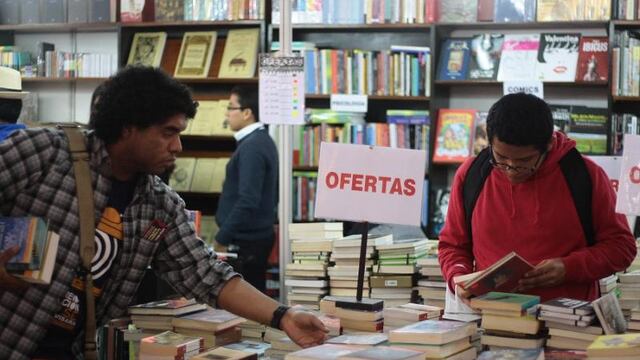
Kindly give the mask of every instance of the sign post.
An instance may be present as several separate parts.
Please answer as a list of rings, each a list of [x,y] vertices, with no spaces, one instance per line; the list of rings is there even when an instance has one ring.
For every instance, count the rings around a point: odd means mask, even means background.
[[[393,148],[322,142],[320,150],[315,215],[320,218],[328,218],[364,222],[360,252],[356,298],[356,302],[339,301],[336,306],[364,310],[381,309],[382,301],[374,301],[362,298],[369,222],[411,225],[420,225],[422,193],[426,162],[426,152],[422,150],[396,149]]]

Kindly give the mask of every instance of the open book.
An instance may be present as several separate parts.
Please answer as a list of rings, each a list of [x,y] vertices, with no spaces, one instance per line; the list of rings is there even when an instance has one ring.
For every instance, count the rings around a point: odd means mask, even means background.
[[[531,264],[524,259],[515,252],[511,252],[488,268],[472,274],[476,276],[471,276],[460,284],[460,286],[475,296],[481,296],[491,291],[506,292],[512,292],[518,285],[519,280],[529,271],[534,268]]]

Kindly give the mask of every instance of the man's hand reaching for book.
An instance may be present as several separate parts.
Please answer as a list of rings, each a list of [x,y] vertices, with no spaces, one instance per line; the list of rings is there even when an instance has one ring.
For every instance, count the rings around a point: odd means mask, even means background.
[[[15,291],[19,292],[23,291],[27,289],[29,285],[28,283],[17,278],[13,276],[6,271],[6,265],[10,259],[19,253],[20,249],[17,245],[4,251],[0,252],[0,294],[6,291]]]
[[[526,273],[523,279],[520,280],[518,289],[515,292],[519,292],[535,288],[539,288],[559,286],[564,283],[566,272],[564,263],[561,259],[557,258],[555,259],[548,259],[541,262],[532,270]]]

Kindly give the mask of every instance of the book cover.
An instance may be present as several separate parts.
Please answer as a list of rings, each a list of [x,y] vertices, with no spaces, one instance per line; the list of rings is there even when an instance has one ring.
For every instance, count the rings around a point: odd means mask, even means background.
[[[0,249],[3,251],[16,246],[20,247],[19,253],[9,260],[5,266],[8,271],[13,272],[20,272],[30,270],[39,270],[41,261],[44,256],[44,252],[48,235],[46,222],[42,218],[28,217],[0,217]]]
[[[66,14],[67,6],[66,0],[41,0],[42,18],[42,23],[64,23],[67,18]]]
[[[498,34],[482,33],[474,36],[471,42],[471,60],[469,74],[469,79],[478,79],[495,80],[497,77],[504,38],[504,34]]]
[[[111,0],[89,0],[90,2],[89,10],[90,16],[89,15],[90,22],[108,22],[112,21],[112,5],[115,9],[115,2]]]
[[[487,132],[486,128],[486,124],[488,112],[484,111],[478,111],[476,114],[474,124],[473,144],[472,147],[473,151],[473,155],[476,156],[484,149],[489,146],[489,141]]]
[[[584,15],[580,10],[584,8],[581,6],[586,0],[537,0],[537,22],[564,21],[584,20]]]
[[[541,33],[537,59],[538,79],[544,81],[571,82],[575,81],[577,64],[579,52],[580,33]]]
[[[236,350],[230,349],[223,347],[220,347],[201,353],[191,358],[193,360],[257,360],[258,358],[257,354]]]
[[[476,111],[465,109],[440,109],[438,115],[438,120],[436,134],[436,140],[433,157],[434,163],[461,163],[471,155],[471,143],[472,139],[471,134]]]
[[[215,46],[217,34],[214,30],[209,32],[186,32],[184,33],[176,67],[174,73],[174,77],[179,78],[206,78],[208,75]]]
[[[9,25],[19,24],[20,20],[19,14],[20,6],[19,0],[0,0],[0,24]]]
[[[608,46],[608,37],[591,37],[585,36],[580,39],[578,62],[575,82],[596,82],[600,81],[605,82],[608,80],[608,69],[609,65]]]
[[[620,334],[625,332],[627,328],[627,323],[622,312],[618,299],[614,293],[609,293],[592,302],[592,305],[606,335]]]
[[[120,2],[120,18],[123,23],[139,22],[143,22],[143,8],[144,10],[146,0],[128,0]]]
[[[462,38],[450,38],[445,40],[444,44],[442,46],[442,53],[439,66],[438,75],[438,80],[463,80],[467,78],[470,59],[470,39]]]
[[[347,334],[328,339],[326,343],[332,344],[355,345],[368,345],[372,346],[377,345],[383,343],[388,340],[388,336],[384,334]]]
[[[587,315],[592,314],[594,310],[590,302],[582,300],[560,297],[545,302],[540,305],[540,309],[546,311],[562,313],[582,315]]]
[[[208,308],[206,311],[200,311],[175,318],[172,319],[172,326],[177,327],[186,328],[212,332],[221,331],[242,323],[246,320],[224,310]]]
[[[549,105],[551,111],[554,124],[554,130],[559,131],[566,133],[569,131],[571,122],[571,105]]]
[[[339,360],[415,360],[424,360],[424,353],[412,350],[383,346],[379,347],[374,347],[367,349],[354,352],[339,358]]]
[[[336,360],[345,355],[364,349],[365,347],[361,346],[351,345],[324,344],[322,345],[313,347],[294,352],[287,355],[286,358],[289,360]]]
[[[259,47],[260,31],[259,27],[254,29],[232,29],[228,33],[218,76],[220,78],[251,78],[255,76],[257,64],[257,55]]]
[[[478,356],[477,360],[541,360],[545,360],[545,351],[542,349],[504,349],[502,350],[496,350],[484,351]]]
[[[431,234],[434,236],[438,236],[444,225],[448,209],[450,197],[450,188],[446,187],[438,187],[434,186],[432,196],[430,197],[432,202],[431,207],[433,211],[431,218]]]
[[[516,288],[520,279],[529,271],[533,269],[533,266],[515,252],[511,252],[488,268],[481,272],[478,276],[463,283],[462,287],[476,296],[480,296],[491,291],[504,292],[509,292]]]
[[[536,0],[495,0],[494,17],[494,22],[530,22],[535,21],[536,9]]]
[[[570,138],[576,141],[576,147],[582,154],[599,155],[605,155],[607,151],[607,114],[608,110],[605,108],[593,108],[582,106],[572,106],[570,115],[571,121],[566,133]]]
[[[439,22],[466,23],[477,21],[478,5],[478,0],[441,0],[439,6],[440,13],[439,16]]]
[[[166,22],[175,21],[180,21],[184,19],[184,0],[155,0],[155,21],[157,22],[168,21]]]
[[[178,192],[186,192],[190,190],[191,182],[192,180],[196,162],[196,158],[182,158],[178,157],[175,162],[175,168],[171,174],[169,181],[169,184],[171,188]]]
[[[21,7],[20,10],[20,14],[21,24],[35,24],[40,23],[40,5],[39,0],[22,0],[20,3]]]
[[[163,54],[167,36],[167,32],[149,32],[145,33],[135,33],[129,54],[127,65],[141,65],[146,66],[159,67],[160,65]]]
[[[535,80],[537,77],[537,57],[540,38],[539,34],[507,34],[504,39],[498,72],[497,80],[502,82],[513,80]]]
[[[635,356],[640,355],[640,334],[634,333],[628,333],[630,334],[608,335],[599,336],[587,349],[587,355],[590,357],[605,357],[613,359],[617,356],[625,356],[626,359]]]
[[[475,323],[467,323],[454,321],[440,320],[425,320],[397,329],[390,331],[388,336],[390,342],[411,343],[417,343],[429,345],[440,345],[473,335],[476,331],[476,327]]]
[[[203,339],[200,337],[187,336],[170,331],[166,331],[150,337],[144,338],[140,340],[140,354],[151,355],[185,355],[191,352],[200,350],[203,346]]]
[[[247,352],[254,353],[259,356],[264,355],[266,351],[271,347],[270,344],[259,342],[247,340],[243,340],[243,341],[231,344],[226,345],[223,347],[230,349]],[[245,331],[243,328],[243,334]]]
[[[189,313],[206,309],[206,305],[196,303],[195,299],[189,299],[181,298],[179,299],[174,299],[154,301],[142,304],[134,305],[128,308],[130,314],[141,315],[177,315]]]
[[[88,18],[88,2],[85,0],[68,0],[68,8],[67,12],[68,16],[68,23],[82,23],[87,22]]]
[[[539,296],[512,293],[496,292],[493,291],[471,299],[471,307],[479,309],[508,310],[512,310],[520,312],[539,304],[540,300]]]

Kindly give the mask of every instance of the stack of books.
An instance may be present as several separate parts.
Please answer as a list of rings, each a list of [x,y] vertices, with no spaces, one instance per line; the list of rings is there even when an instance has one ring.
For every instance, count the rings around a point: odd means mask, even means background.
[[[334,265],[329,268],[328,272],[330,279],[330,292],[331,296],[342,296],[355,297],[357,289],[357,278],[359,267],[360,252],[362,235],[358,234],[337,239],[333,243],[333,250],[331,254],[331,260]],[[369,234],[367,243],[364,280],[363,285],[363,297],[369,297],[370,289],[371,285],[369,280],[370,270],[374,263],[375,247],[380,245],[391,244],[393,240],[392,235],[373,235]]]
[[[439,263],[438,258],[429,256],[425,258],[419,259],[417,263],[421,277],[418,281],[417,286],[418,295],[422,298],[424,304],[435,306],[444,307],[446,290],[446,283],[444,280]]]
[[[172,319],[172,324],[175,332],[187,336],[199,336],[203,338],[205,348],[210,348],[216,346],[220,346],[240,341],[242,333],[238,325],[246,321],[244,319],[228,312],[224,310],[209,308],[205,310]]]
[[[492,350],[498,350],[504,348],[529,349],[535,349],[544,347],[545,336],[541,331],[542,327],[535,314],[540,300],[538,296],[510,293],[490,292],[484,295],[471,299],[471,307],[482,311],[482,321],[481,325],[484,331],[481,337],[481,344],[488,346]]]
[[[626,316],[630,316],[632,309],[640,307],[640,270],[636,270],[619,275],[619,281],[618,288],[620,292],[619,300],[621,309]]]
[[[628,326],[628,332],[632,333],[639,332],[640,332],[640,308],[636,308],[631,310],[631,315],[627,324]]]
[[[283,358],[289,353],[301,350],[301,347],[294,343],[283,331],[271,328],[267,328],[264,339],[265,342],[271,344],[270,348],[266,350],[265,355],[270,358]]]
[[[393,244],[377,246],[376,249],[378,253],[378,261],[373,271],[378,275],[401,275],[411,277],[415,276],[417,270],[416,265],[417,261],[427,255],[428,239],[408,239],[406,240],[396,240]],[[413,288],[372,288],[371,297],[375,299],[379,299],[384,300],[386,306],[397,306],[411,301]]]
[[[332,240],[342,237],[342,223],[296,223],[289,225],[289,236],[291,240],[292,262],[285,265],[285,284],[289,289],[287,297],[290,305],[300,305],[308,309],[319,310],[319,300],[328,293],[327,269],[329,262],[329,255],[332,249]]]
[[[388,307],[398,306],[411,301],[414,281],[413,275],[378,274],[370,277],[371,293],[371,297],[384,300],[385,306]]]
[[[412,324],[424,320],[439,320],[443,312],[442,308],[424,305],[409,303],[396,307],[388,307],[383,310],[384,322],[384,331],[386,332]]]
[[[344,333],[365,332],[382,332],[384,324],[383,315],[383,302],[366,302],[356,303],[355,300],[347,301],[339,300],[335,302],[335,316],[339,318]]]
[[[142,339],[140,345],[140,350],[139,355],[141,360],[150,359],[159,360],[189,359],[199,354],[204,347],[204,343],[202,337],[192,337],[174,333],[175,332],[167,331],[156,335]]]
[[[142,329],[147,332],[154,331],[160,332],[169,330],[173,330],[173,319],[177,317],[208,309],[206,305],[197,303],[194,299],[182,299],[176,299],[155,301],[147,303],[130,306],[128,309],[132,322],[138,329]]]
[[[48,224],[44,219],[35,217],[0,217],[0,251],[4,251],[19,245],[19,253],[8,261],[5,266],[6,271],[19,278],[25,281],[38,284],[50,284],[58,250],[59,238],[58,234],[48,230]]]
[[[590,360],[618,360],[636,359],[640,358],[640,334],[617,334],[613,335],[607,335],[599,336],[587,349],[587,355]]]
[[[270,344],[259,341],[255,341],[243,340],[243,341],[226,345],[225,344],[224,348],[256,354],[257,357],[259,358],[263,357],[270,348]]]
[[[614,293],[617,291],[618,287],[618,275],[614,274],[599,280],[599,287],[601,295],[605,295],[609,293]]]
[[[251,320],[245,319],[245,322],[238,325],[241,330],[242,340],[260,342],[262,342],[264,334],[266,330],[266,326],[259,323]]]
[[[470,360],[476,358],[476,349],[470,345],[469,339],[477,330],[475,323],[469,323],[441,320],[425,320],[389,332],[389,345],[396,347],[422,352],[424,357],[428,359],[445,359]]]
[[[550,337],[546,346],[558,349],[564,349],[585,350],[602,332],[601,328],[592,326],[596,321],[596,315],[593,307],[590,302],[567,298],[557,298],[540,304],[539,309],[539,319],[544,320],[549,332]],[[565,325],[560,328],[556,325]]]

